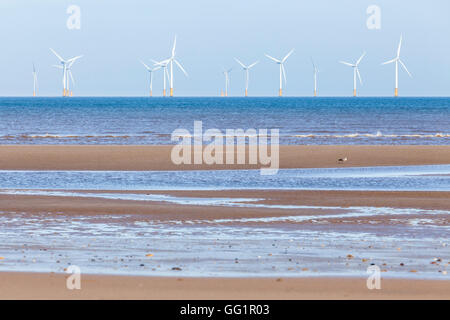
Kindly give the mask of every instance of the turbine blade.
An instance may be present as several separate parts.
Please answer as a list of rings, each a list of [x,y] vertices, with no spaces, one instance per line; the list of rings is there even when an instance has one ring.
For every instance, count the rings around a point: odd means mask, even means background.
[[[81,55],[79,56],[77,56],[72,58],[66,61],[68,62],[72,62],[73,65],[73,61],[74,62],[84,56]]]
[[[400,56],[400,54],[402,43],[402,36],[401,34],[399,44],[397,52],[397,58],[401,57]]]
[[[339,63],[353,67],[354,67],[356,66],[352,64],[344,61],[339,61]]]
[[[146,64],[141,60],[139,60],[144,66],[146,69],[150,71],[151,70],[147,64]]]
[[[399,61],[402,66],[411,78],[412,78],[412,76],[410,72],[408,70],[404,63],[399,59]]]
[[[176,56],[175,55],[176,44],[177,40],[177,36],[175,34],[174,42],[172,50],[172,57]]]
[[[283,64],[287,59],[294,51],[294,49],[292,49],[282,60]]]
[[[258,61],[255,62],[247,67],[247,69],[249,69],[253,67],[254,66],[260,62]]]
[[[73,85],[75,85],[75,81],[72,74],[71,70],[69,70],[69,75],[72,81]]]
[[[389,64],[395,62],[397,59],[398,58],[394,58],[394,59],[387,61],[381,64],[384,65]]]
[[[311,62],[314,70],[316,71],[317,70],[314,62],[311,56]]]
[[[62,62],[65,62],[63,58],[51,48],[50,49],[55,56]]]
[[[265,54],[265,56],[274,61],[278,63],[281,63],[281,61],[270,56],[271,55]]]
[[[188,77],[188,75],[184,68],[182,66],[178,61],[174,59],[173,61],[177,64],[178,67],[182,70],[186,77]]]
[[[356,66],[356,71],[361,84],[363,83],[362,80],[360,73],[358,68]]]
[[[366,52],[364,52],[361,57],[360,57],[356,63],[356,65],[360,65],[359,64],[362,60],[366,54]]]
[[[247,68],[241,61],[236,58],[235,59],[245,70]]]
[[[283,75],[285,84],[287,84],[286,73],[285,69],[283,64],[281,64],[282,73]]]

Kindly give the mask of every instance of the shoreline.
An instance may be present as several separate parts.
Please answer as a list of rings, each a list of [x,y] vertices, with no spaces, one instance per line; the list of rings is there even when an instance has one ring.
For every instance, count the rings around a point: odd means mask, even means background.
[[[173,145],[0,145],[0,170],[74,170],[119,171],[147,171],[192,170],[254,169],[260,169],[261,165],[209,165],[205,164],[193,165],[176,165],[171,162],[170,156]],[[378,145],[280,145],[280,168],[326,168],[349,167],[392,166],[427,165],[450,164],[450,146],[404,145],[396,145],[392,146]],[[347,157],[348,161],[339,164],[338,159]]]
[[[69,290],[65,287],[68,274],[46,273],[0,272],[0,281],[2,285],[0,292],[0,299],[36,299],[40,300],[51,299],[127,299],[152,300],[159,299],[182,300],[212,300],[251,299],[258,300],[337,299],[436,299],[445,300],[450,298],[450,288],[448,280],[381,279],[381,290],[369,290],[366,286],[366,278],[329,278],[325,277],[311,278],[201,278],[179,277],[160,277],[105,275],[81,275],[81,290]]]

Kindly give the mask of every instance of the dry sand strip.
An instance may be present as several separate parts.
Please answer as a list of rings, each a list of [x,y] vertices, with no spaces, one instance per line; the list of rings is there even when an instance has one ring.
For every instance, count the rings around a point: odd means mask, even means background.
[[[285,300],[308,299],[450,299],[450,281],[438,280],[381,279],[381,290],[367,290],[366,279],[352,278],[202,278],[123,276],[89,275],[81,275],[81,290],[67,290],[66,285],[67,274],[0,272],[0,299],[150,299],[171,299],[175,300],[190,299],[205,299],[209,300],[222,299],[266,299]]]
[[[172,146],[86,145],[1,145],[0,150],[0,170],[134,170],[138,171],[149,170],[190,170],[245,169],[258,168],[261,166],[249,165],[176,165],[171,162],[171,154]],[[280,150],[280,168],[304,168],[368,166],[390,166],[415,165],[450,164],[450,146],[321,146],[281,145]],[[338,159],[348,157],[346,163],[338,163]]]

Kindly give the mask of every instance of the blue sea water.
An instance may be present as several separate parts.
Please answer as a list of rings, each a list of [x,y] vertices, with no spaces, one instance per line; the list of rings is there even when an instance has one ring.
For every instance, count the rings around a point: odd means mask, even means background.
[[[70,190],[226,190],[255,189],[263,190],[267,189],[286,190],[357,190],[410,191],[450,191],[450,165],[436,165],[431,166],[383,167],[348,168],[280,169],[276,175],[265,176],[260,174],[260,170],[166,171],[0,171],[0,190],[5,189],[47,189]]]
[[[413,144],[446,145],[450,144],[450,98],[242,98],[158,98],[0,98],[0,144],[171,144],[170,135],[176,128],[184,128],[192,132],[194,121],[203,121],[203,129],[217,128],[225,132],[225,129],[279,129],[281,144]]]

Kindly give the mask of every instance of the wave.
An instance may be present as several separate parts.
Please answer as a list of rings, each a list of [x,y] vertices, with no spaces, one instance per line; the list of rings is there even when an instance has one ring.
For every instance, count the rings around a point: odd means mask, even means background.
[[[8,139],[6,140],[13,139],[81,139],[88,138],[86,139],[92,138],[96,139],[100,138],[130,138],[132,135],[114,135],[108,134],[104,135],[86,134],[88,135],[65,134],[20,134],[18,135],[6,135],[0,136],[0,139]],[[137,135],[132,137],[138,137]]]
[[[308,134],[294,135],[291,137],[302,138],[362,138],[360,137],[369,138],[450,138],[450,134],[441,133],[431,134],[382,134],[380,131],[375,134],[366,133],[364,134],[357,133],[343,134]]]

